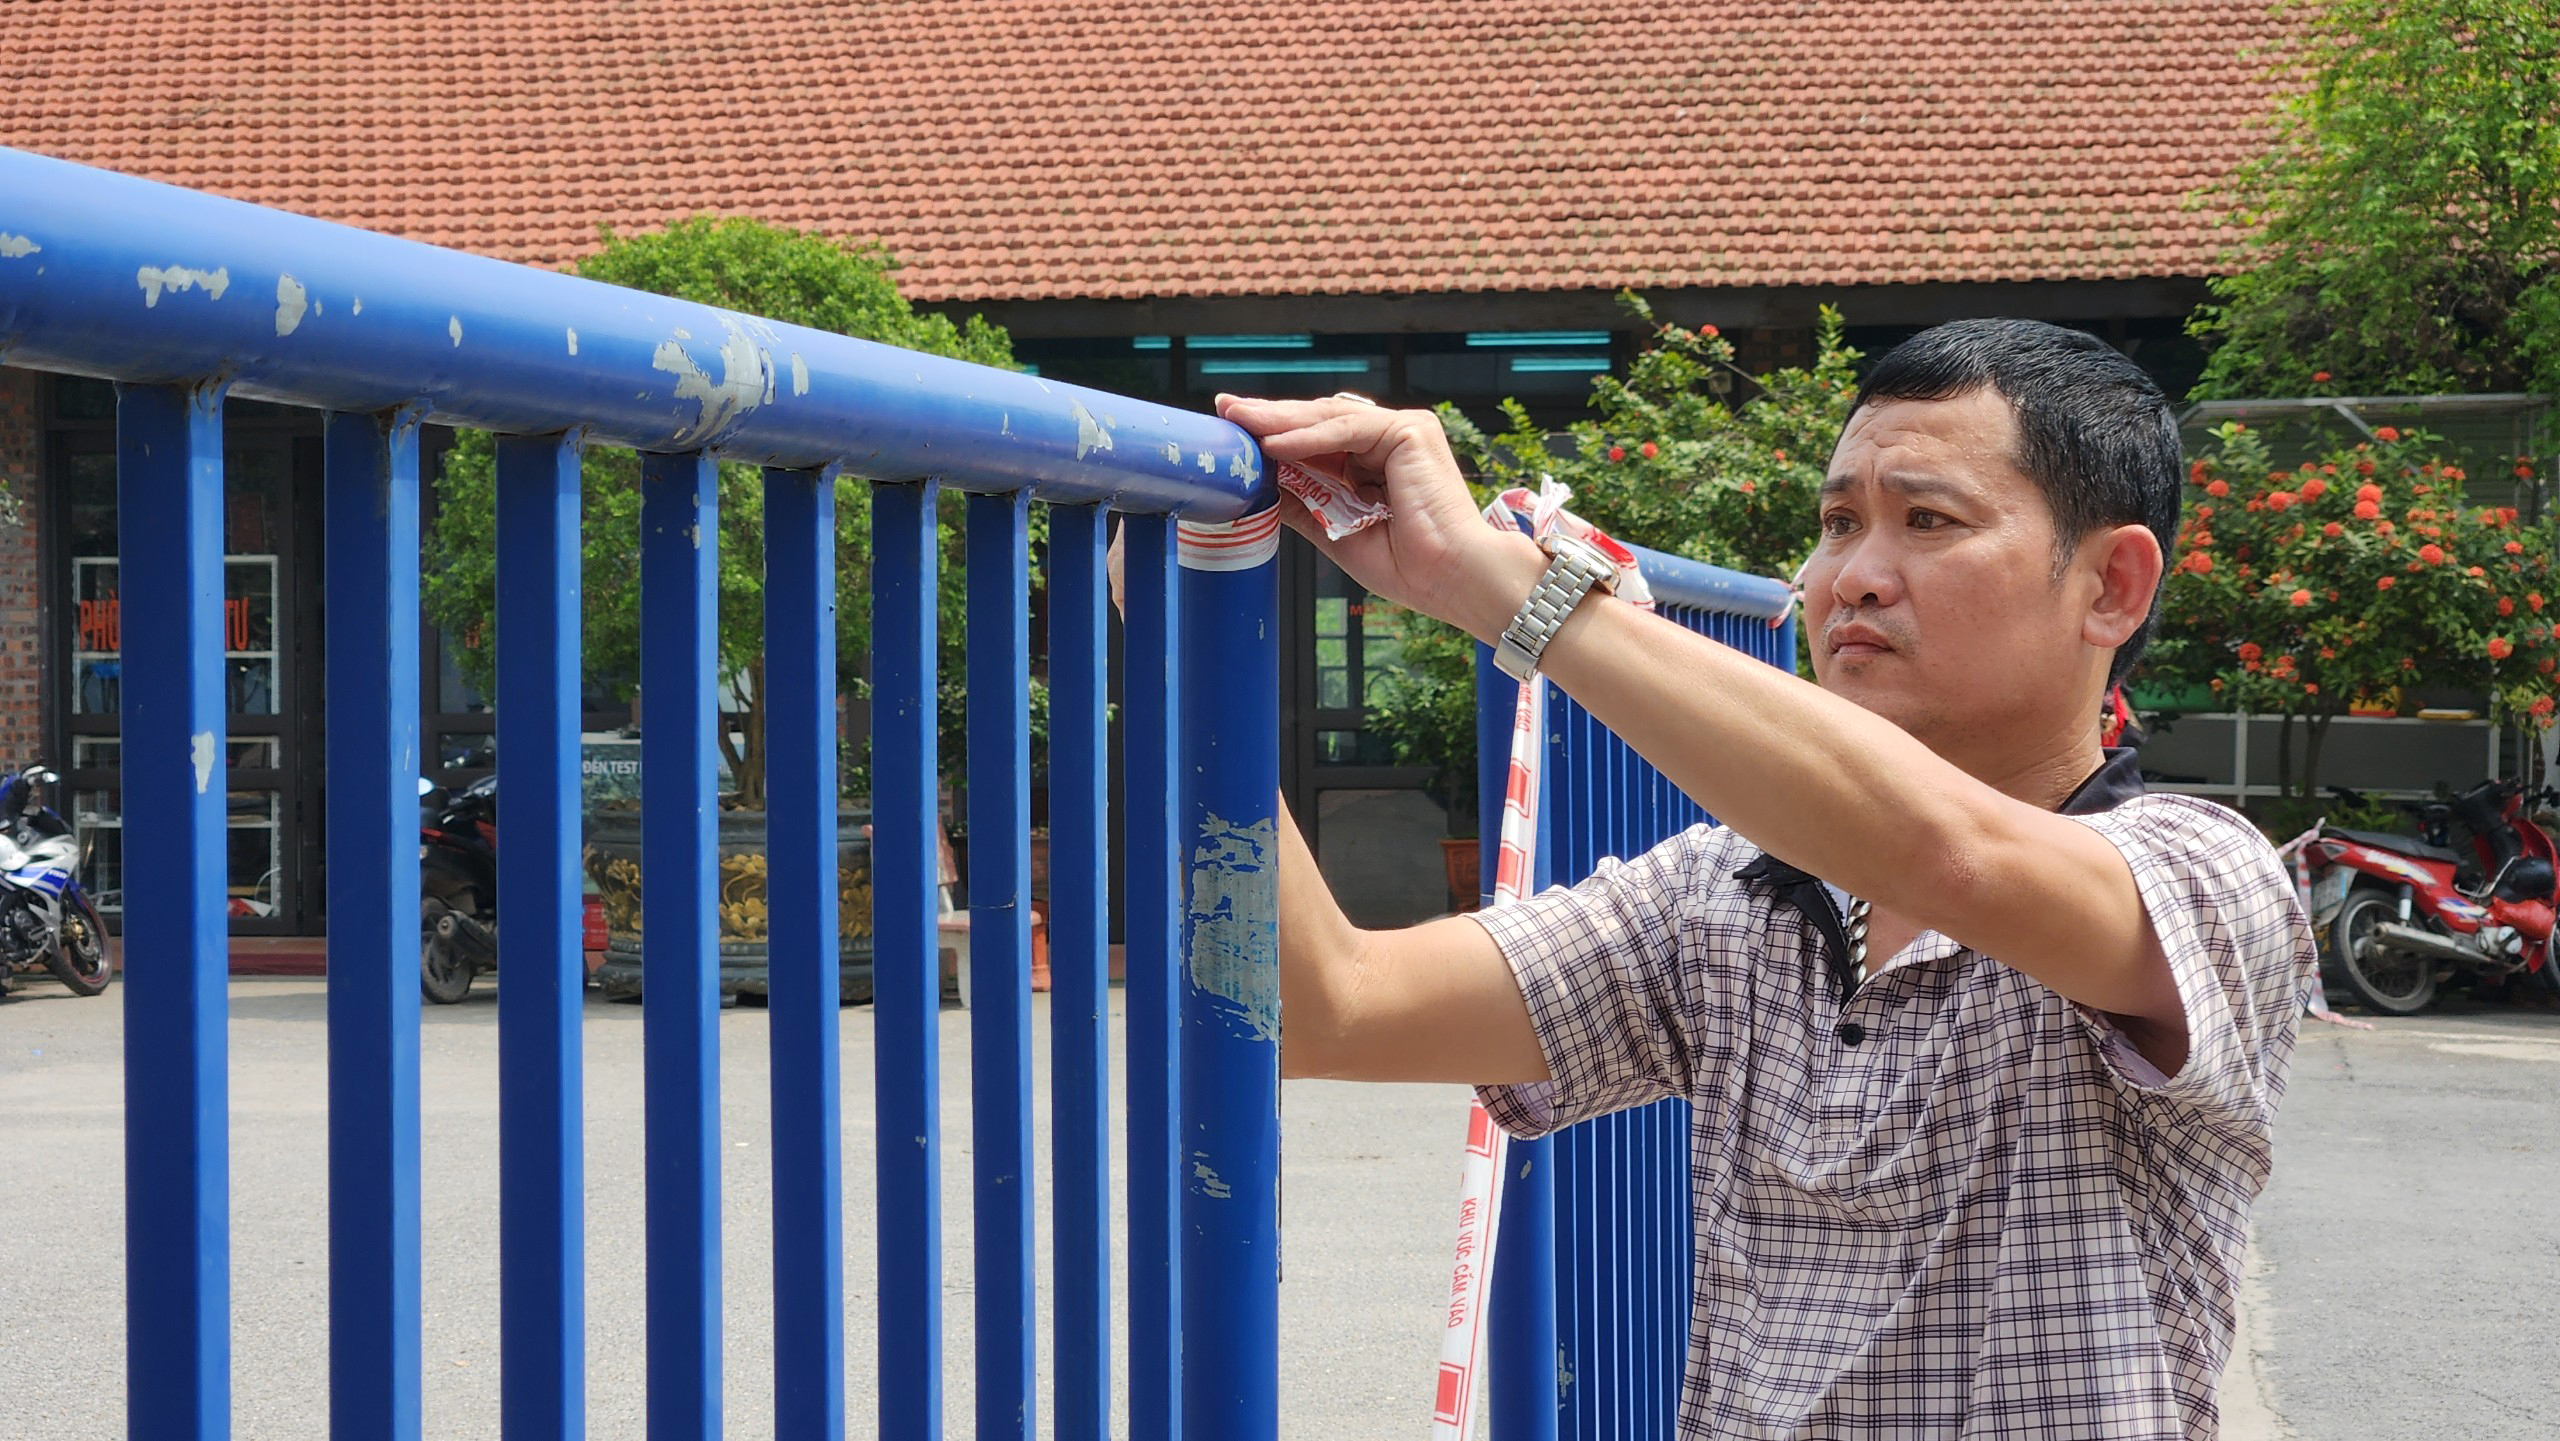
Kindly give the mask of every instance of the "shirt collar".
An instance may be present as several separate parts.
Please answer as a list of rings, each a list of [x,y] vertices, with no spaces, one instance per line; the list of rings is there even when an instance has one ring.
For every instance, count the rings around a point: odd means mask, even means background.
[[[1819,878],[1763,852],[1732,873],[1736,879],[1769,881],[1779,897],[1806,915],[1830,944],[1826,949],[1836,985],[1844,1002],[1861,981],[1849,961],[1847,940],[1839,916]],[[2107,811],[2145,792],[2135,749],[2127,747],[2106,748],[2103,761],[2057,809],[2061,815],[2086,815]]]

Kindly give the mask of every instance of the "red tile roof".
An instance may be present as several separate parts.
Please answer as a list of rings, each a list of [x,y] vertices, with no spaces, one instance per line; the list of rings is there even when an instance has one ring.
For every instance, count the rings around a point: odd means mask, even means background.
[[[512,259],[556,264],[593,248],[598,222],[634,229],[705,208],[883,240],[907,262],[903,286],[922,299],[967,300],[2146,278],[2207,273],[2216,242],[2183,198],[2246,153],[2270,92],[2256,48],[2282,35],[2263,0],[1319,0],[1286,5],[1229,0],[406,0],[0,0],[0,142]]]

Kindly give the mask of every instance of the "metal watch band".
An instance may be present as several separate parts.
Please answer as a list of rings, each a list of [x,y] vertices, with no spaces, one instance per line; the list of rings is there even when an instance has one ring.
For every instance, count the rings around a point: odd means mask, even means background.
[[[1534,673],[1544,650],[1576,607],[1593,589],[1614,590],[1616,566],[1592,545],[1569,537],[1551,537],[1545,543],[1550,560],[1538,583],[1498,640],[1495,650],[1496,663],[1506,674],[1523,683]]]

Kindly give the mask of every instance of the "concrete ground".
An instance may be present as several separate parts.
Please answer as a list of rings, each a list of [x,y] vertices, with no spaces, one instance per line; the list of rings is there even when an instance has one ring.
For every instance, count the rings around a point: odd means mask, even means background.
[[[2227,1441],[2348,1441],[2560,1435],[2560,1412],[2543,1349],[2559,1316],[2560,1017],[2455,1002],[2363,1033],[2305,1022],[2278,1131],[2275,1179],[2260,1205],[2241,1330],[2224,1393]],[[1294,1082],[1287,1087],[1283,1367],[1284,1433],[1309,1438],[1417,1435],[1424,1424],[1451,1228],[1462,1090]],[[38,983],[0,1007],[0,1330],[0,1437],[111,1438],[122,1436],[121,1006]],[[236,1436],[325,1435],[325,1206],[323,989],[315,980],[242,980],[232,984]],[[439,1439],[497,1435],[494,998],[486,984],[466,1005],[425,1012],[426,1429]],[[590,1434],[641,1434],[640,1012],[597,1001],[587,1007]],[[769,1246],[762,1012],[723,1013],[728,1435],[770,1437]],[[844,1011],[849,1429],[872,1430],[872,1168],[870,1011]],[[969,1413],[968,1112],[956,1084],[946,1099],[947,1356],[951,1434],[967,1434]],[[945,1060],[955,1078],[967,1065],[966,1013],[943,1015]]]
[[[2304,1022],[2278,1127],[2274,1177],[2256,1212],[2256,1283],[2243,1341],[2254,1339],[2261,1411],[2247,1435],[2323,1441],[2425,1441],[2429,1438],[2560,1437],[2560,1396],[2547,1347],[2560,1332],[2560,1015],[2480,1006],[2454,998],[2415,1018],[2379,1018],[2372,1033]]]
[[[1322,1438],[1418,1434],[1427,1425],[1466,1111],[1462,1088],[1289,1083],[1284,1099],[1286,1168],[1282,1386],[1288,1436]],[[0,1231],[0,1436],[106,1441],[124,1436],[120,1005],[38,983],[0,1003],[0,1193],[12,1222]],[[232,985],[235,1433],[246,1439],[326,1435],[325,989],[313,980],[236,980]],[[495,998],[487,980],[465,1005],[426,1009],[422,1043],[426,1432],[441,1439],[497,1436]],[[593,1000],[586,1009],[589,1434],[641,1435],[643,1339],[640,1010]],[[769,1205],[763,1012],[722,1013],[727,1394],[726,1434],[740,1439],[772,1436]],[[843,1011],[849,1434],[874,1432],[871,1011]],[[970,1432],[969,1123],[965,1087],[946,1085],[946,1370],[950,1435]],[[950,1079],[968,1064],[967,1013],[945,1011],[941,1041]],[[1046,997],[1034,1011],[1045,1076]],[[1046,1185],[1040,1190],[1045,1308]]]

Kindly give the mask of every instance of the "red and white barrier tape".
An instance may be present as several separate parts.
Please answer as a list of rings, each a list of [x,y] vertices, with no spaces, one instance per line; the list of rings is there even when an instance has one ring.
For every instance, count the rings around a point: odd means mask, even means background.
[[[1453,1272],[1436,1379],[1433,1430],[1434,1441],[1470,1441],[1484,1388],[1484,1321],[1494,1263],[1507,1140],[1480,1103],[1471,1099]],[[1535,675],[1518,689],[1499,832],[1493,905],[1509,904],[1526,896],[1533,885],[1538,810],[1544,759],[1546,682]],[[1523,488],[1506,491],[1486,508],[1487,523],[1512,530],[1525,518],[1534,537],[1559,532],[1593,543],[1618,564],[1618,598],[1650,609],[1653,603],[1632,551],[1564,508],[1571,492],[1548,477],[1535,495]]]

